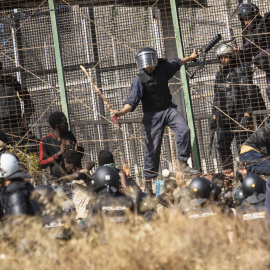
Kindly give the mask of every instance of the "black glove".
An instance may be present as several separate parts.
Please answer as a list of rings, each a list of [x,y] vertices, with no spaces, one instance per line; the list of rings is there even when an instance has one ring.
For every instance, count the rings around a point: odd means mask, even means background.
[[[240,125],[244,127],[244,128],[248,128],[249,123],[250,119],[250,117],[245,116],[241,119],[240,124]]]
[[[217,119],[212,118],[210,122],[210,130],[216,130],[218,126],[217,121]]]

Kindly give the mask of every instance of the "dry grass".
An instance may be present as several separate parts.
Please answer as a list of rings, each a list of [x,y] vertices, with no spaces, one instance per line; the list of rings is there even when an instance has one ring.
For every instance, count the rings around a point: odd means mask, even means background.
[[[120,224],[114,225],[106,223],[104,233],[84,232],[74,228],[74,237],[68,241],[51,239],[42,227],[41,223],[34,218],[16,218],[1,225],[0,236],[0,269],[141,269],[254,269],[268,269],[270,265],[268,235],[264,230],[262,224],[248,227],[244,224],[240,223],[227,219],[202,220],[190,221],[176,211],[170,210],[150,223],[145,223],[141,218],[133,217],[128,224]],[[228,232],[233,231],[233,243],[231,244],[228,238]]]

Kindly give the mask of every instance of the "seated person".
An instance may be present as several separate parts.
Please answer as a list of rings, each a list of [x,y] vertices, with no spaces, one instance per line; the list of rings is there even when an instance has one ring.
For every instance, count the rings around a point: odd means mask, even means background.
[[[49,166],[50,168],[50,172],[51,178],[58,178],[63,176],[67,174],[63,168],[62,163],[62,155],[67,151],[71,149],[76,151],[80,150],[80,151],[83,156],[83,148],[78,146],[77,147],[77,142],[72,132],[68,130],[68,126],[67,119],[63,112],[53,112],[49,117],[49,123],[53,130],[51,133],[42,138],[39,144],[39,159],[41,168],[45,168]]]
[[[244,167],[247,171],[247,173],[257,174],[270,175],[270,162],[269,158],[270,152],[270,124],[265,125],[267,126],[263,126],[255,131],[249,138],[245,141],[240,150],[240,160],[241,164],[240,166]]]
[[[61,177],[58,182],[68,181],[72,182],[74,188],[73,193],[73,202],[75,206],[77,214],[76,219],[82,219],[84,215],[86,206],[89,202],[89,201],[92,196],[93,188],[91,183],[92,179],[89,174],[89,172],[94,166],[96,162],[91,162],[87,164],[85,169],[82,169],[81,159],[82,159],[81,154],[73,150],[69,150],[64,153],[62,157],[64,164],[65,170],[67,171],[68,175]]]

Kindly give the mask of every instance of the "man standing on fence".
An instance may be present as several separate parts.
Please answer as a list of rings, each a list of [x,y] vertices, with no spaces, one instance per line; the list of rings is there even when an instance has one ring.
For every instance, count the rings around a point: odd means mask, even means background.
[[[29,92],[24,88],[21,85],[16,79],[12,77],[7,75],[3,75],[3,65],[0,61],[0,120],[0,129],[2,133],[0,136],[0,140],[13,144],[21,139],[21,137],[25,135],[27,128],[27,121],[30,117],[34,111],[34,108],[30,96]],[[23,114],[21,107],[21,101],[23,101],[24,107]]]
[[[195,49],[189,57],[181,59],[176,58],[170,61],[163,59],[158,59],[157,53],[154,49],[147,47],[143,47],[138,53],[136,57],[138,67],[140,71],[131,84],[131,88],[129,97],[124,103],[124,107],[119,111],[114,111],[112,115],[120,117],[135,110],[141,99],[144,114],[143,117],[143,122],[145,130],[145,138],[146,146],[144,162],[145,192],[152,193],[152,180],[155,180],[158,174],[160,159],[161,145],[165,127],[168,126],[175,131],[177,139],[176,139],[178,151],[179,167],[182,172],[187,175],[192,175],[200,173],[187,165],[187,161],[190,156],[191,149],[190,138],[190,130],[185,120],[176,109],[176,105],[172,103],[172,96],[168,86],[168,82],[180,68],[183,65],[197,58],[197,52]]]
[[[217,132],[217,148],[219,152],[224,172],[228,173],[233,170],[233,158],[231,148],[231,144],[234,138],[236,138],[237,145],[240,146],[248,137],[248,133],[242,127],[253,129],[252,120],[251,116],[254,110],[265,110],[266,108],[259,88],[253,84],[251,72],[241,66],[236,57],[233,47],[227,44],[221,44],[216,48],[215,53],[220,62],[220,68],[216,75],[214,89],[214,93],[212,117],[210,125],[210,129]],[[262,119],[258,116],[258,125],[260,124]]]

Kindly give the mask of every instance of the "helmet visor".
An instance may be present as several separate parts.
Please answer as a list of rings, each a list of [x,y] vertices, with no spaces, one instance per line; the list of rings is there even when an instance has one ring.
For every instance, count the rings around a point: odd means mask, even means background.
[[[247,199],[245,200],[251,204],[256,204],[261,202],[265,200],[265,194],[261,193],[262,194],[254,194],[246,198]]]
[[[155,67],[157,65],[158,61],[157,53],[152,51],[144,51],[140,53],[136,56],[137,61],[137,65],[139,70],[150,67]]]
[[[22,171],[18,171],[13,174],[4,178],[5,179],[9,179],[24,178],[32,178],[32,176]]]
[[[190,200],[190,202],[191,206],[195,207],[203,204],[207,199],[205,198],[196,198],[198,199],[194,199]]]

